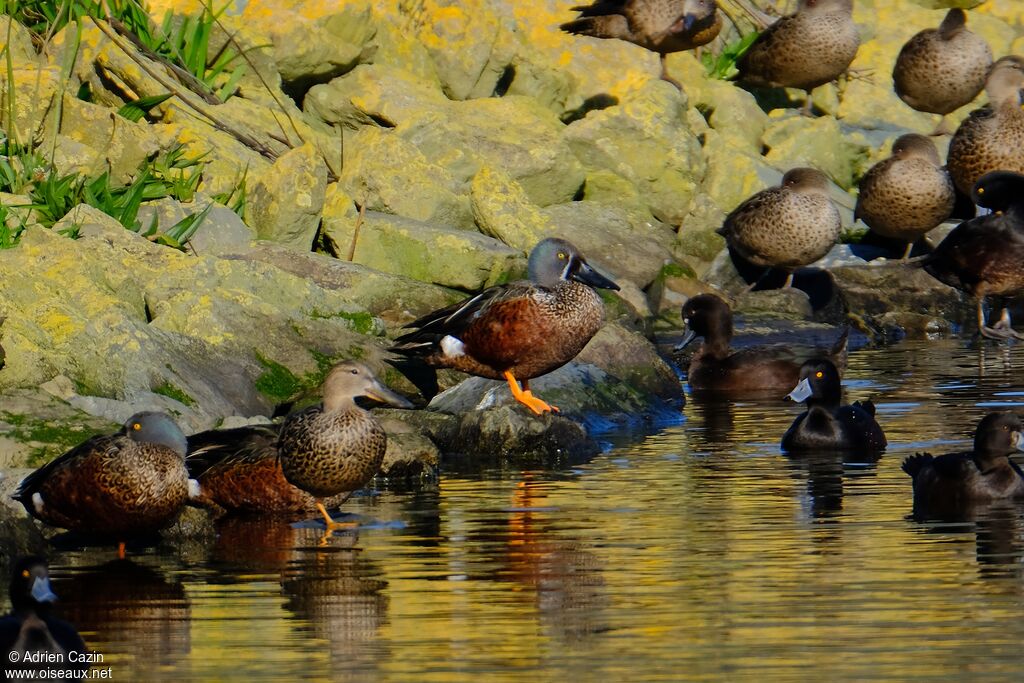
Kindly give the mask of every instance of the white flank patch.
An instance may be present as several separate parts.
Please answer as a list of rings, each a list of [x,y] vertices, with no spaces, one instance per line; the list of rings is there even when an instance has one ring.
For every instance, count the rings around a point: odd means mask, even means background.
[[[465,350],[463,342],[454,336],[448,335],[441,339],[440,346],[442,351],[445,356],[451,358],[465,355]]]
[[[33,506],[38,514],[42,514],[44,507],[44,502],[42,497],[40,493],[37,492],[32,495],[32,500]]]
[[[201,497],[201,488],[200,484],[198,480],[192,479],[188,479],[188,495],[190,499],[195,499]]]

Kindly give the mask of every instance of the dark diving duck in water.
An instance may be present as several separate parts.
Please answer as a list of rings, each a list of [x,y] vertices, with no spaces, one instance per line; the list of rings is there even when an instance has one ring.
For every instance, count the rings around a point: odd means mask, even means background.
[[[41,669],[51,670],[62,669],[65,675],[69,668],[67,655],[71,652],[83,653],[87,651],[85,643],[72,624],[50,615],[50,609],[57,598],[50,585],[47,563],[41,557],[29,556],[20,559],[14,566],[9,589],[12,612],[0,620],[0,642],[4,651],[3,662],[4,680],[21,680],[13,675],[13,670],[35,671],[31,678],[41,678]],[[52,656],[62,655],[62,661],[33,663],[30,655],[41,654],[48,660]],[[83,671],[89,667],[84,664],[79,667]],[[81,680],[81,675],[70,680]]]
[[[799,402],[806,402],[808,410],[796,419],[782,438],[782,450],[789,452],[839,450],[878,453],[887,447],[886,437],[875,419],[875,407],[871,401],[858,402],[848,405],[841,405],[842,393],[839,374],[834,364],[826,359],[814,359],[806,362],[801,366],[799,382],[787,398]]]
[[[514,398],[538,415],[558,409],[530,393],[528,381],[558,369],[575,358],[602,326],[605,320],[604,305],[595,288],[618,290],[618,285],[595,271],[573,245],[563,239],[549,238],[538,243],[531,252],[528,263],[528,279],[488,288],[474,297],[428,314],[406,326],[415,330],[396,339],[392,351],[407,358],[394,363],[415,382],[428,400],[436,393],[436,378],[413,378],[414,369],[450,368],[485,378],[507,381]]]
[[[730,349],[730,341],[733,335],[733,317],[729,304],[714,294],[702,294],[691,298],[682,306],[682,317],[687,330],[683,340],[675,348],[679,351],[699,336],[704,338],[703,346],[691,357],[687,375],[688,384],[695,391],[720,394],[735,398],[742,396],[771,395],[781,399],[799,380],[801,363],[810,355],[816,357],[826,355],[841,367],[845,365],[848,329],[844,331],[831,349],[805,349],[803,354],[791,345],[754,346],[737,350]]]
[[[977,317],[979,332],[982,336],[997,339],[1024,338],[1012,329],[1008,314],[1005,310],[1001,320],[991,327],[986,324],[984,301],[988,295],[1007,296],[1024,291],[1024,175],[1005,171],[995,171],[982,176],[973,189],[972,198],[977,205],[993,210],[991,214],[973,218],[960,224],[928,255],[917,264],[938,280],[977,298]]]
[[[984,502],[1003,499],[1024,498],[1024,474],[1018,466],[1008,459],[1011,454],[1024,449],[1024,436],[1021,418],[1014,413],[1000,412],[986,415],[976,428],[973,450],[934,456],[927,453],[918,453],[907,458],[902,465],[902,470],[912,477],[915,507],[924,507],[928,509],[945,509],[958,507],[974,502]]]

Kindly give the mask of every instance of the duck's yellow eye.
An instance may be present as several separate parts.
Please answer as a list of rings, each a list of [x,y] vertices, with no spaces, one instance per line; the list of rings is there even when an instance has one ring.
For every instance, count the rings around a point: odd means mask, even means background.
[[[823,377],[823,373],[822,371],[818,371],[815,373],[815,377],[820,379],[821,378]]]
[[[977,189],[977,193],[980,195],[984,194],[984,187],[978,187]]]
[[[140,423],[137,422],[132,424],[132,430],[137,431],[141,430],[142,426]]]
[[[30,571],[26,570],[23,570],[22,575],[25,578],[29,578],[30,576]]]
[[[557,256],[559,260],[564,260],[568,257],[567,256],[565,252],[559,252]]]

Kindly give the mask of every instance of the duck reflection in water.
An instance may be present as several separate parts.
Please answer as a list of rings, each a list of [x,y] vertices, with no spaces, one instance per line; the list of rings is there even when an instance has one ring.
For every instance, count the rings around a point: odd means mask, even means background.
[[[914,512],[906,518],[916,525],[921,533],[957,536],[974,533],[979,576],[986,579],[1024,578],[1024,501],[1012,500],[991,501],[975,501],[947,507],[933,507],[915,506]],[[1013,585],[1020,592],[1024,587],[1016,581]]]
[[[584,542],[557,523],[560,512],[547,506],[546,489],[550,483],[533,479],[528,473],[516,486],[512,495],[511,508],[495,515],[472,538],[474,547],[487,547],[494,553],[482,566],[494,567],[485,572],[483,578],[499,582],[509,582],[527,589],[517,591],[513,594],[535,608],[541,623],[551,636],[565,642],[584,640],[610,629],[606,612],[610,605],[602,572],[601,559],[587,548]]]
[[[136,670],[174,665],[190,652],[191,608],[182,583],[166,576],[162,572],[126,559],[117,559],[98,566],[77,568],[71,573],[54,581],[55,588],[63,597],[65,614],[84,631],[97,634],[95,648],[100,652],[136,657]]]
[[[375,562],[366,557],[359,548],[341,548],[334,546],[329,549],[297,553],[289,564],[281,587],[286,599],[285,608],[307,623],[314,636],[328,644],[333,670],[343,669],[350,674],[357,672],[377,672],[380,662],[390,659],[387,642],[380,635],[380,630],[387,622],[389,599],[383,569]],[[313,530],[297,529],[304,532]]]
[[[806,478],[806,495],[804,509],[809,517],[816,520],[824,520],[834,518],[843,507],[846,480],[875,475],[876,465],[880,458],[880,454],[876,452],[802,452],[800,453],[784,453],[790,471],[793,476],[801,479]]]

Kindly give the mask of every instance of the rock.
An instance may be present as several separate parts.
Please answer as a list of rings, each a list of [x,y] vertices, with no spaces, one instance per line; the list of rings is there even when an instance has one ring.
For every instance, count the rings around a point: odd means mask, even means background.
[[[715,257],[726,245],[725,239],[716,232],[723,224],[727,214],[709,196],[701,194],[695,198],[690,216],[682,223],[677,234],[677,240],[673,247],[673,257],[687,263],[698,274],[703,275]]]
[[[255,232],[245,224],[235,212],[202,196],[186,204],[170,198],[165,198],[144,204],[139,208],[138,220],[144,230],[149,228],[155,219],[158,233],[163,233],[184,219],[209,209],[193,235],[188,241],[190,248],[199,254],[213,254],[247,248],[256,237]]]
[[[565,137],[574,153],[587,168],[613,171],[635,185],[656,219],[677,226],[684,220],[706,167],[699,143],[687,124],[685,114],[687,103],[684,94],[665,81],[655,81],[646,84],[630,99],[616,106],[594,112],[566,127]]]
[[[178,116],[173,124],[154,123],[149,127],[159,136],[162,148],[167,149],[180,145],[184,158],[191,160],[201,159],[204,165],[203,177],[198,189],[207,195],[229,194],[245,187],[271,167],[271,162],[256,151],[244,145],[232,136],[216,129],[206,122],[192,116]]]
[[[381,271],[404,275],[421,281],[468,291],[479,291],[485,287],[526,276],[526,263],[521,250],[509,248],[497,240],[479,233],[452,229],[377,212],[366,212],[356,242],[354,261]],[[329,234],[338,244],[348,245],[353,241],[354,225],[332,223]]]
[[[424,110],[443,109],[449,102],[436,84],[423,84],[419,77],[396,67],[376,64],[358,66],[345,76],[311,88],[304,99],[304,110],[329,124],[341,124],[353,129],[359,126],[371,125],[389,128],[409,120]]]
[[[30,139],[34,137],[47,126],[53,129],[53,110],[57,103],[57,99],[62,81],[60,70],[55,67],[26,62],[21,62],[10,70],[0,82],[0,93],[7,104],[0,113],[0,123],[7,134],[17,134],[19,138]]]
[[[416,146],[399,135],[396,131],[373,128],[364,128],[346,138],[344,167],[338,183],[346,193],[368,209],[432,223],[444,224],[454,228],[473,229],[473,216],[463,183],[453,177],[445,168],[428,160]]]
[[[848,188],[852,186],[857,157],[866,154],[867,150],[851,146],[836,120],[827,116],[811,118],[795,114],[788,114],[783,118],[775,118],[763,135],[763,143],[768,149],[765,159],[777,168],[787,170],[795,167],[808,166],[816,168],[826,173],[841,187]]]
[[[20,23],[6,15],[0,15],[0,35],[6,48],[6,54],[15,62],[35,62],[38,58],[32,40],[32,33]]]
[[[34,388],[24,388],[4,392],[3,403],[0,407],[0,470],[12,467],[37,467],[60,455],[95,434],[110,433],[119,429],[119,423],[95,417],[71,406],[65,401]]]
[[[547,216],[537,207],[530,203],[522,186],[500,169],[485,166],[474,176],[471,187],[471,202],[474,218],[481,232],[496,238],[508,245],[527,252],[543,238],[557,232]]]
[[[734,303],[733,310],[749,315],[766,315],[777,318],[796,320],[812,320],[813,311],[809,297],[806,293],[794,287],[781,289],[752,291],[736,296]]]
[[[529,98],[514,96],[452,102],[442,110],[427,110],[405,124],[395,127],[396,133],[416,146],[428,161],[444,168],[457,180],[468,182],[483,167],[500,168],[521,185],[532,203],[543,206],[569,201],[576,195],[585,180],[583,168],[562,136],[565,127],[554,113]]]
[[[393,418],[380,421],[387,434],[387,450],[381,468],[381,474],[391,479],[416,477],[433,474],[440,464],[440,454],[436,445],[428,438],[406,423]]]
[[[896,321],[909,319],[904,314],[912,314],[914,321],[907,333],[931,334],[932,330],[939,331],[943,327],[922,319],[941,319],[963,325],[973,321],[975,308],[960,292],[934,279],[923,270],[910,265],[890,262],[880,265],[839,266],[830,270],[841,297],[850,313],[861,319],[869,326],[881,328]]]
[[[660,318],[668,318],[681,327],[681,306],[690,298],[699,294],[715,291],[711,287],[697,279],[695,272],[687,267],[674,263],[663,266],[657,277],[648,289],[647,294],[651,309]]]
[[[327,179],[327,168],[322,158],[312,145],[307,144],[280,157],[267,172],[258,178],[247,195],[246,208],[246,222],[256,230],[257,238],[278,242],[302,251],[310,250],[317,231],[324,202]]]
[[[159,138],[148,126],[117,116],[108,108],[88,103],[66,94],[63,99],[63,112],[60,131],[63,136],[87,146],[92,153],[77,164],[63,163],[61,173],[77,173],[93,177],[107,171],[115,183],[127,183],[138,174],[140,165],[160,150]]]

